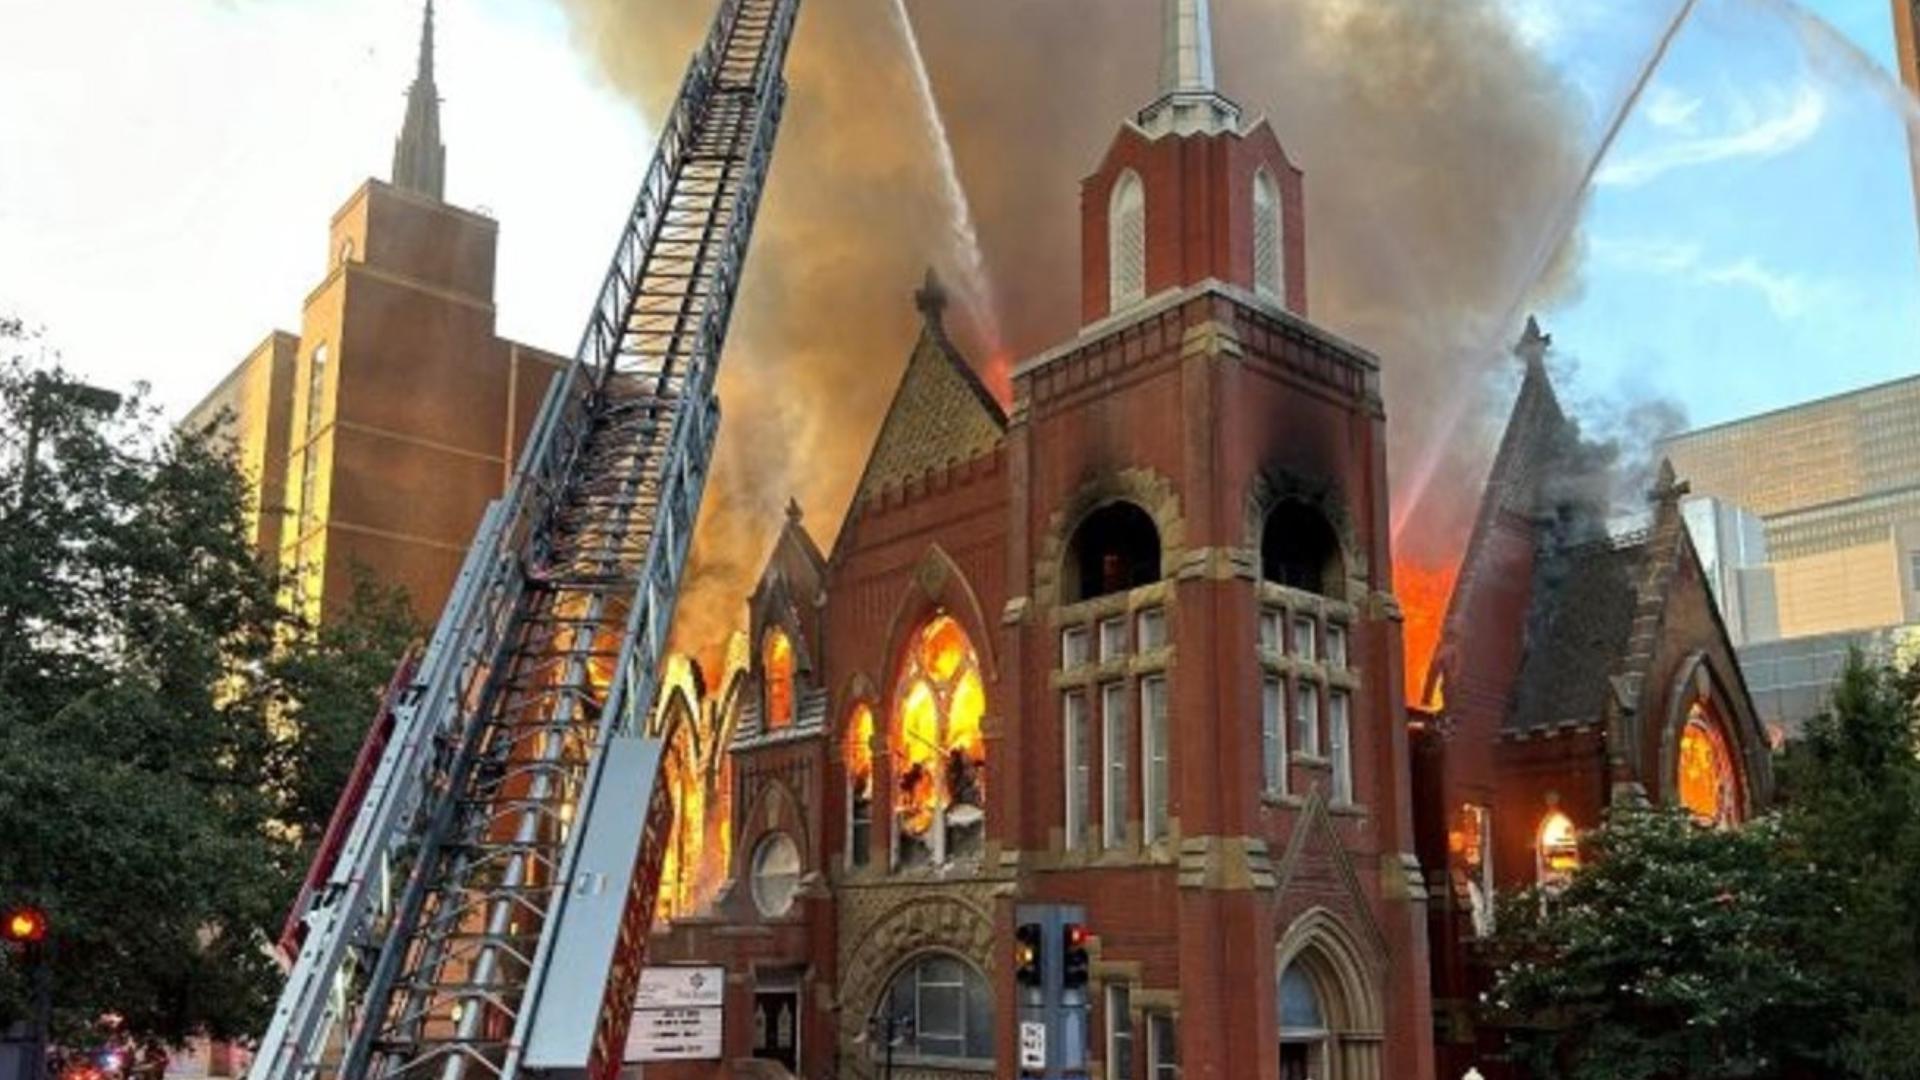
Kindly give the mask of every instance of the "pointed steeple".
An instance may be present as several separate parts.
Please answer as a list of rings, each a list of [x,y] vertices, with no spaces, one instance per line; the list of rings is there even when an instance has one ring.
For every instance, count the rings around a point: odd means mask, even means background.
[[[434,79],[434,13],[432,0],[425,1],[416,76],[408,92],[408,103],[402,131],[395,145],[392,180],[396,187],[437,200],[444,200],[445,150],[440,137],[438,92]]]
[[[1163,0],[1163,42],[1161,60],[1160,97],[1140,113],[1138,123],[1152,137],[1168,134],[1216,134],[1238,130],[1240,119],[1240,107],[1217,91],[1214,63],[1210,0]]]
[[[1522,337],[1514,346],[1514,354],[1526,365],[1529,374],[1538,369],[1544,369],[1545,356],[1553,341],[1552,336],[1542,331],[1535,316],[1529,315]]]
[[[1181,92],[1210,93],[1216,91],[1211,32],[1210,6],[1207,0],[1163,0],[1164,34],[1160,88],[1163,95]]]

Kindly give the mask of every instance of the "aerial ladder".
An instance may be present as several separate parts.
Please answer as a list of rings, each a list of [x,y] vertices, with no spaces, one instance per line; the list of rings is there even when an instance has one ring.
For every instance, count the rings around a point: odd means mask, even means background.
[[[720,0],[710,31],[691,63],[599,293],[574,362],[556,378],[508,490],[486,512],[439,623],[402,687],[389,694],[350,827],[328,839],[328,867],[307,882],[289,977],[249,1073],[250,1080],[517,1080],[525,1075],[607,1080],[618,1071],[675,807],[658,768],[664,747],[646,729],[719,419],[714,378],[785,102],[785,58],[800,0]]]

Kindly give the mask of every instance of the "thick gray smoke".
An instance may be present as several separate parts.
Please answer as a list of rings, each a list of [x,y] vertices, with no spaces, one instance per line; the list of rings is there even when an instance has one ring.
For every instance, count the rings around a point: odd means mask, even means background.
[[[1579,188],[1588,142],[1581,105],[1517,38],[1495,0],[1217,0],[1215,17],[1222,87],[1252,115],[1269,116],[1289,154],[1306,172],[1311,303],[1315,320],[1379,353],[1385,366],[1396,500],[1421,500],[1397,544],[1412,559],[1448,565],[1464,545],[1499,408],[1502,325],[1546,254],[1555,254],[1539,294],[1566,289],[1572,257],[1541,239]],[[822,543],[829,543],[915,334],[910,295],[925,265],[955,266],[940,178],[890,0],[806,0],[790,67],[793,95],[721,385],[727,419],[698,547],[696,589],[683,606],[681,642],[716,642],[735,620],[790,495],[801,500]],[[1155,95],[1159,0],[908,0],[979,227],[1007,341],[999,354],[974,357],[994,383],[1014,361],[1071,335],[1078,311],[1078,188],[1123,120]],[[661,118],[714,5],[683,0],[563,0],[581,45],[651,121]],[[1408,477],[1437,474],[1449,490],[1411,491]]]

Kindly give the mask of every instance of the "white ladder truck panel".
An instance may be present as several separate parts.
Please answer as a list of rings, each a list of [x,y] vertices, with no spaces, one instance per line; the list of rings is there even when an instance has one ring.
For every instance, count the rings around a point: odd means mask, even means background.
[[[425,655],[395,710],[392,733],[329,876],[314,890],[298,955],[249,1074],[250,1080],[512,1080],[533,1075],[609,1080],[618,1071],[674,805],[657,773],[662,746],[645,732],[719,420],[714,378],[785,102],[784,63],[800,0],[720,0],[710,33],[694,57],[620,240],[575,361],[555,380],[508,492],[489,508]]]

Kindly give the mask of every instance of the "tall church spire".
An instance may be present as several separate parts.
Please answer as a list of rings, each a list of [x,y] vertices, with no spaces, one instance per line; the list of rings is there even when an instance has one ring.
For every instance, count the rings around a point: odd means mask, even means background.
[[[433,0],[425,0],[416,76],[408,92],[408,103],[402,131],[395,145],[392,180],[396,187],[438,200],[444,199],[445,149],[441,142],[439,126],[439,100],[434,78],[434,23]]]
[[[1239,106],[1217,92],[1209,0],[1163,0],[1163,38],[1160,79],[1161,96],[1139,114],[1139,125],[1152,137],[1168,134],[1216,134],[1238,130],[1240,118]]]
[[[1161,93],[1185,92],[1209,93],[1216,90],[1211,31],[1210,5],[1207,0],[1164,0],[1164,38],[1161,68]]]

